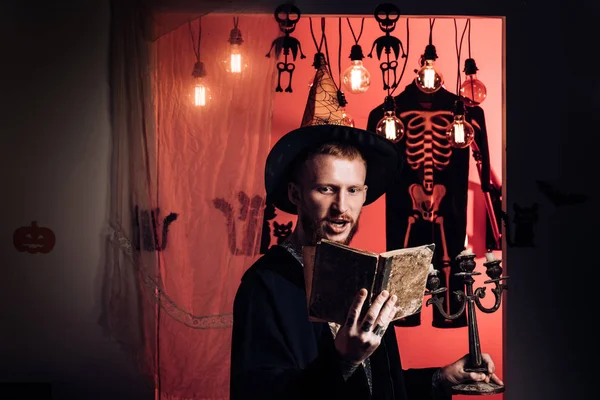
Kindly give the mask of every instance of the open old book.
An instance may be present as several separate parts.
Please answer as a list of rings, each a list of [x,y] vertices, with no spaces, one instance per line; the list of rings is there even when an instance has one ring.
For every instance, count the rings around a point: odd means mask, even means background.
[[[310,321],[345,323],[348,312],[359,290],[363,287],[369,291],[362,310],[362,316],[382,290],[388,290],[390,294],[398,297],[396,305],[400,307],[393,320],[412,315],[421,310],[428,275],[435,247],[433,244],[384,252],[379,254],[354,248],[324,239],[315,246],[307,246],[303,247],[304,270],[309,317]]]

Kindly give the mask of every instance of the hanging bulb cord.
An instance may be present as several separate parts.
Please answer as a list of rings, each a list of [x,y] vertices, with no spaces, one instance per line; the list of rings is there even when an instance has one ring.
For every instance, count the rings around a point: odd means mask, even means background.
[[[350,58],[353,61],[365,59],[361,47],[358,43],[362,35],[364,26],[364,18],[362,18],[361,23],[361,28],[358,37],[357,37],[351,24],[349,18],[346,18],[348,25],[350,28],[354,41],[354,45],[351,47]]]
[[[323,16],[321,19],[321,26],[323,38],[324,43],[326,52],[325,53],[327,65],[330,75],[332,79],[335,86],[335,80],[333,80],[333,74],[331,68],[330,56],[329,55],[327,39],[325,32],[325,19]],[[340,90],[339,87],[336,87],[337,90]]]
[[[433,44],[433,30],[435,22],[435,18],[431,19],[430,17],[429,42],[425,49],[424,53],[421,57],[419,61],[420,66],[423,67],[426,60],[435,60],[438,58],[435,47]],[[417,71],[415,69],[415,74]]]
[[[365,18],[362,18],[361,25],[361,26],[358,37],[356,35],[350,22],[349,18],[346,18],[347,22],[354,40],[356,46],[358,43],[362,35],[363,31]]]
[[[202,27],[201,26],[201,16],[198,20],[198,41],[196,45],[192,28],[191,21],[188,21],[188,25],[194,53],[196,57],[196,61],[192,73],[193,78],[198,78],[205,77],[206,73],[204,65],[200,60],[200,48]]]
[[[318,45],[317,42],[316,37],[314,31],[312,21],[312,17],[309,17],[309,22],[310,30],[313,41],[313,42],[318,53],[321,53],[321,51],[324,41],[324,33],[321,37],[320,43]],[[324,25],[325,23],[323,19],[321,21],[322,28],[324,31]]]
[[[461,64],[460,60],[462,52],[462,46],[465,34],[468,27],[469,33],[468,41],[469,43],[469,58],[471,57],[470,54],[470,19],[467,19],[461,37],[459,45],[458,36],[458,29],[456,19],[454,19],[455,41],[455,45],[457,57],[458,70],[457,73],[457,78],[456,95],[459,96],[460,87],[462,83],[460,70]]]
[[[196,44],[193,32],[191,21],[188,21],[189,30],[192,43],[193,50],[195,54],[196,58],[196,61],[199,62],[200,60],[200,50],[201,34],[202,30],[201,23],[201,18],[199,18],[198,21],[198,40],[197,44]]]
[[[338,90],[341,91],[342,84],[341,75],[341,62],[342,40],[342,23],[341,16],[338,20],[338,33],[339,37],[338,54]]]
[[[431,19],[431,17],[429,20],[430,24],[429,41],[429,45],[433,45],[433,29],[435,22],[436,19],[435,18]]]
[[[467,20],[468,24],[468,33],[467,37],[468,43],[468,57],[471,58],[471,22],[470,18]]]
[[[324,17],[321,17],[321,28],[322,34],[321,39],[318,45],[317,42],[313,27],[312,21],[312,17],[309,18],[309,23],[311,35],[316,48],[317,52],[323,54],[322,52],[323,44],[325,47],[325,54],[324,54],[327,65],[327,68],[331,76],[333,77],[328,49],[327,40],[326,36],[325,31],[326,22]],[[334,84],[335,86],[335,81]]]
[[[345,107],[347,105],[347,101],[342,91],[342,84],[341,63],[342,41],[342,19],[341,16],[338,20],[338,33],[339,37],[338,56],[338,85],[337,94],[338,102],[341,107]]]

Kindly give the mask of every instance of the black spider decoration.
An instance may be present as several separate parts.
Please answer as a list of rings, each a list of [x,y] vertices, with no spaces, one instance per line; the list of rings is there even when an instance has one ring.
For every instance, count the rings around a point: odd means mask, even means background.
[[[291,53],[292,58],[295,62],[299,51],[301,60],[307,57],[302,52],[300,41],[290,35],[295,29],[301,15],[299,8],[292,4],[282,4],[276,8],[274,15],[279,25],[280,30],[284,35],[277,38],[273,41],[271,47],[265,57],[270,57],[272,51],[275,46],[276,58],[283,52],[284,58],[284,62],[277,62],[278,76],[278,83],[276,88],[276,92],[282,92],[284,91],[281,85],[281,75],[285,72],[289,73],[289,81],[285,92],[292,93],[292,76],[295,68],[295,64],[288,61],[288,57]]]
[[[398,7],[391,3],[384,3],[377,6],[374,13],[375,18],[377,21],[381,30],[386,34],[377,38],[373,44],[368,57],[372,58],[372,53],[375,48],[377,57],[380,61],[384,48],[387,60],[381,63],[380,67],[384,84],[384,90],[396,87],[398,83],[396,71],[398,64],[397,59],[401,55],[403,59],[407,57],[402,42],[397,37],[391,36],[391,32],[395,29],[396,24],[400,17],[400,11]],[[393,83],[390,84],[390,70],[393,74]],[[390,60],[390,56],[393,50],[394,60]]]

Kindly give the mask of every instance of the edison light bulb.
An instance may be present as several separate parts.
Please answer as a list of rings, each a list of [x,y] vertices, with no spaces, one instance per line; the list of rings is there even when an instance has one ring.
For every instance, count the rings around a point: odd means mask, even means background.
[[[340,107],[340,110],[342,114],[342,125],[350,127],[354,127],[355,125],[354,119],[346,113],[345,107]]]
[[[467,75],[464,82],[460,88],[460,94],[464,99],[466,106],[476,106],[482,103],[485,99],[487,95],[487,90],[484,84],[478,79],[476,74]]]
[[[350,55],[351,65],[346,69],[342,75],[342,84],[347,91],[354,94],[358,94],[366,92],[370,86],[370,73],[364,66],[362,60],[364,57],[361,46],[357,44],[352,46]]]
[[[459,93],[463,98],[464,103],[468,106],[476,106],[480,104],[484,101],[487,95],[487,90],[484,84],[478,80],[476,74],[478,70],[475,60],[472,58],[467,58],[465,61],[464,71],[466,76],[465,81],[461,86],[459,90]]]
[[[351,62],[351,66],[346,69],[343,74],[343,84],[346,90],[351,93],[356,94],[364,93],[369,89],[370,85],[370,74],[368,70],[363,66],[362,60],[354,60]]]
[[[222,63],[226,71],[227,72],[232,74],[239,75],[246,70],[248,66],[246,61],[246,57],[244,53],[241,48],[241,44],[230,44],[229,50]]]
[[[379,122],[376,127],[376,133],[381,136],[384,137],[394,143],[396,143],[402,139],[404,135],[405,128],[403,123],[396,115],[394,111],[384,111],[384,116]]]
[[[237,26],[237,21],[234,17],[234,27],[230,32],[228,41],[230,45],[222,63],[228,73],[239,76],[247,67],[247,58],[241,47],[244,41],[240,30]]]
[[[443,84],[443,78],[442,74],[437,71],[434,67],[434,61],[432,60],[426,59],[423,67],[418,71],[416,76],[415,81],[419,89],[425,93],[433,93],[440,89]]]
[[[474,130],[470,123],[469,123],[464,119],[464,115],[455,115],[453,123],[447,131],[446,136],[451,145],[456,148],[465,148],[469,146],[472,142],[474,138]]]
[[[194,65],[192,73],[194,79],[191,93],[190,94],[192,105],[196,107],[204,107],[208,105],[211,99],[211,94],[209,89],[204,80],[204,78],[206,75],[206,71],[203,62],[198,60]]]
[[[192,97],[193,101],[193,105],[197,107],[203,107],[207,106],[212,98],[210,90],[202,78],[197,78],[194,83]]]

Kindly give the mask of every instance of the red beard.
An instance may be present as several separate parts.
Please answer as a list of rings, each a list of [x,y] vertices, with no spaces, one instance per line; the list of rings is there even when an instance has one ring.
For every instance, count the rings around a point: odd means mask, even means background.
[[[344,240],[338,242],[348,246],[358,229],[359,224],[357,219],[356,223],[349,217],[340,216],[334,217],[327,217],[322,219],[312,220],[308,216],[303,216],[301,219],[303,229],[310,241],[309,245],[315,245],[322,239],[328,237],[325,229],[325,225],[329,219],[341,219],[352,225],[351,226],[350,231]]]

